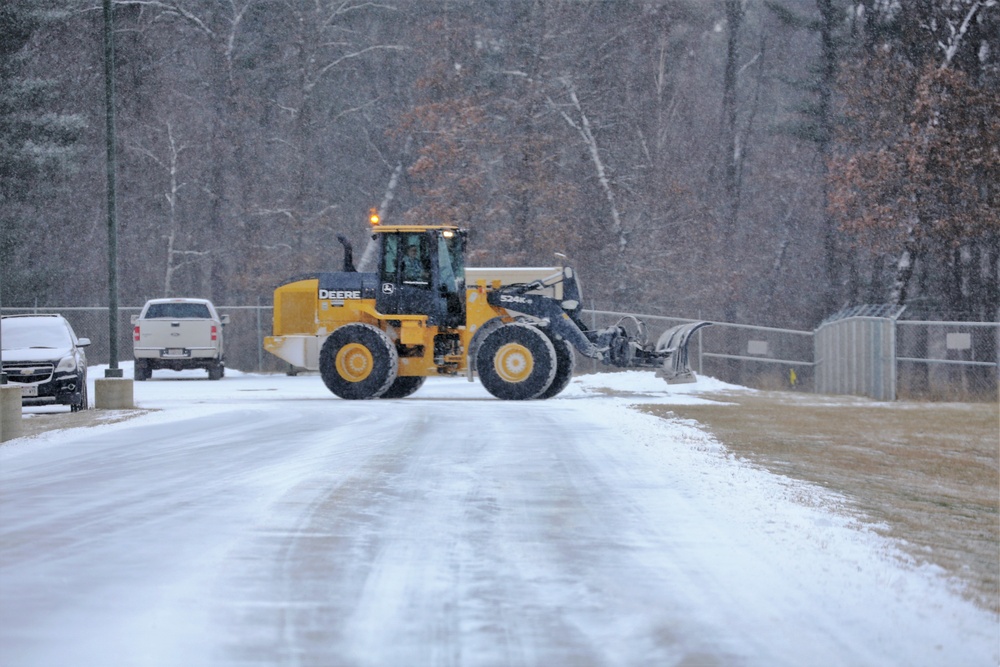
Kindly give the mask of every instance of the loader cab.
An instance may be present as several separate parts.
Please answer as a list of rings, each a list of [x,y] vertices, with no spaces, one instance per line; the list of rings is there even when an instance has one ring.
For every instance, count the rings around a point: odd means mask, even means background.
[[[376,308],[382,314],[428,315],[428,324],[444,328],[456,328],[464,324],[465,315],[464,257],[465,231],[449,226],[433,227],[401,226],[382,227],[376,225],[374,229],[379,246],[379,287],[376,297]]]

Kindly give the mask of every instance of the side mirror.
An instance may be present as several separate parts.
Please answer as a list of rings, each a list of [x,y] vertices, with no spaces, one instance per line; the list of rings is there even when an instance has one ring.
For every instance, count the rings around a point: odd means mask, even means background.
[[[88,338],[84,337],[83,338],[79,338],[77,344],[78,347],[85,347],[90,345],[92,341]]]
[[[131,324],[136,324],[136,323],[139,319],[139,314],[132,314],[130,318]]]
[[[229,314],[222,314],[220,317],[221,325],[225,325],[229,324],[230,320],[230,318]]]

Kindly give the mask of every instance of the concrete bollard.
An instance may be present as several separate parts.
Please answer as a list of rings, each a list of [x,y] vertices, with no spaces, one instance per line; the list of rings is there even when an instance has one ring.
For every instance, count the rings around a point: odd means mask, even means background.
[[[0,385],[0,443],[20,437],[23,433],[22,424],[22,403],[20,386],[6,385]]]
[[[94,407],[98,409],[134,409],[133,378],[106,378],[95,379],[95,400]]]

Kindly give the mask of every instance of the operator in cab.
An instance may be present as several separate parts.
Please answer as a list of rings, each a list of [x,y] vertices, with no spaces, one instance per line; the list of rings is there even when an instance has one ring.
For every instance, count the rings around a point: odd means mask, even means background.
[[[410,245],[407,250],[406,254],[403,258],[403,277],[405,281],[422,281],[426,280],[426,276],[423,263],[419,255],[419,249],[417,245]]]

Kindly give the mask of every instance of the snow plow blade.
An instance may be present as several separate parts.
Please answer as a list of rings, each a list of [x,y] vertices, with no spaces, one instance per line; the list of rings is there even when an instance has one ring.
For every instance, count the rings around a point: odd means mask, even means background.
[[[673,327],[664,332],[658,340],[655,349],[658,354],[666,354],[661,367],[656,371],[656,375],[665,379],[668,384],[692,383],[697,380],[689,365],[688,352],[688,344],[691,334],[712,323],[700,321],[683,324]]]

